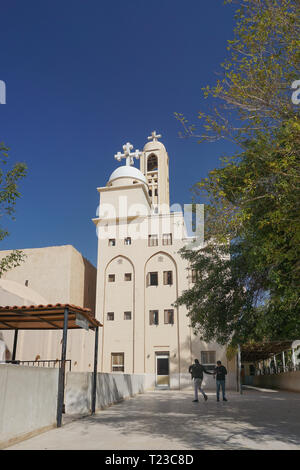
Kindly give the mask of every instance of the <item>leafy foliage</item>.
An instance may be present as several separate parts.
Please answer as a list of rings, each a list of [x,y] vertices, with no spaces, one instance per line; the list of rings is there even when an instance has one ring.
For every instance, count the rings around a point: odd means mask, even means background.
[[[300,122],[299,111],[291,102],[290,86],[292,81],[300,76],[299,62],[299,2],[295,0],[243,0],[236,14],[237,23],[234,40],[228,42],[232,58],[222,64],[225,76],[214,88],[205,88],[205,95],[222,101],[222,105],[215,108],[215,116],[206,116],[201,112],[199,118],[205,120],[204,133],[196,135],[195,130],[182,115],[176,116],[185,128],[185,135],[200,137],[201,141],[228,137],[242,149],[236,155],[222,158],[223,166],[213,170],[193,188],[195,196],[204,195],[208,201],[205,211],[205,246],[198,251],[184,250],[182,254],[198,273],[198,280],[191,289],[183,293],[177,303],[187,305],[192,325],[206,341],[216,340],[220,343],[267,339],[283,339],[300,337],[300,209],[299,205],[300,153]]]
[[[0,142],[0,218],[7,216],[14,218],[14,215],[16,202],[20,195],[18,188],[18,181],[26,175],[26,165],[23,163],[15,163],[12,168],[7,168],[8,162],[8,149],[4,144]],[[0,277],[7,271],[12,268],[19,265],[24,258],[23,253],[19,250],[15,250],[0,260]],[[0,226],[0,241],[9,235],[6,229],[2,226]]]

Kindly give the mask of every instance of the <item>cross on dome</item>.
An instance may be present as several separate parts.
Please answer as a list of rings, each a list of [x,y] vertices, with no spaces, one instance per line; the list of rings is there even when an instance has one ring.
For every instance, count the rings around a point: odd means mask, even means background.
[[[159,134],[157,136],[156,131],[154,131],[150,134],[152,135],[147,137],[148,140],[152,140],[154,142],[159,140],[157,139],[163,137],[161,136],[163,135]]]
[[[128,142],[122,147],[124,152],[125,153],[118,152],[114,157],[116,160],[121,161],[124,157],[126,160],[126,166],[130,166],[134,165],[134,158],[139,159],[142,154],[137,148],[136,151],[132,153],[130,152],[133,148],[133,145]]]

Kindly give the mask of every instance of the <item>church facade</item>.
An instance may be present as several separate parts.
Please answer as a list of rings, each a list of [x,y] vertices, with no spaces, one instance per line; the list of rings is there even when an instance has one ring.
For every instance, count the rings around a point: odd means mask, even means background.
[[[112,173],[105,185],[98,188],[100,199],[97,215],[93,220],[98,236],[97,270],[71,245],[23,250],[27,256],[25,262],[4,274],[0,281],[0,305],[25,305],[67,303],[90,308],[103,325],[99,332],[98,371],[108,373],[145,374],[147,388],[183,388],[192,384],[188,368],[196,357],[209,368],[213,367],[217,360],[221,360],[228,370],[227,387],[236,388],[236,361],[227,361],[226,348],[214,343],[207,344],[194,335],[184,306],[176,307],[174,303],[181,293],[193,285],[194,274],[178,251],[193,240],[188,235],[183,212],[173,211],[170,205],[169,178],[169,156],[159,136],[153,131],[142,151],[136,150],[128,143],[123,146],[123,153],[119,152],[114,157],[121,163]],[[17,351],[17,359],[27,361],[60,359],[61,332],[50,331],[40,332],[21,331]],[[94,334],[83,330],[75,330],[68,333],[67,358],[72,362],[72,372],[91,372],[94,343]],[[5,332],[4,338],[11,351],[13,342],[13,332]],[[204,376],[204,385],[209,388],[216,386],[211,375]],[[0,259],[6,255],[5,251],[0,253]],[[135,160],[139,160],[139,169],[135,165]]]
[[[228,368],[228,386],[234,388],[236,379],[235,364],[228,361],[226,357],[226,348],[215,343],[207,344],[194,335],[184,306],[176,307],[174,303],[183,290],[190,288],[194,280],[193,273],[178,251],[192,240],[188,236],[183,213],[170,211],[169,178],[169,157],[165,147],[159,140],[160,136],[153,132],[142,151],[132,152],[133,146],[128,143],[123,146],[123,153],[119,152],[114,157],[121,163],[123,159],[127,162],[114,170],[105,186],[98,188],[100,200],[97,216],[93,221],[96,225],[98,237],[97,283],[96,292],[96,317],[103,325],[101,332],[99,367],[101,372],[114,372],[146,374],[148,388],[156,387],[177,389],[192,385],[188,366],[197,358],[209,368],[214,366],[218,359]],[[205,375],[206,386],[214,386],[213,376]],[[134,166],[134,159],[138,159],[140,163],[139,169]]]

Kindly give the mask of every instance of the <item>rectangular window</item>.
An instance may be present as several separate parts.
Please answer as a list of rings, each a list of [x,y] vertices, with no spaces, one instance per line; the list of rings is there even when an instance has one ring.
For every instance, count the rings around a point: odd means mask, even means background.
[[[129,311],[125,312],[124,313],[124,320],[131,320],[131,312]]]
[[[116,246],[116,240],[114,239],[109,239],[108,241],[108,245],[111,246]]]
[[[125,273],[124,276],[124,280],[127,281],[131,281],[132,279],[132,273]]]
[[[111,353],[111,371],[114,372],[124,372],[124,353]]]
[[[158,246],[158,235],[149,235],[148,238],[148,246]]]
[[[124,244],[127,245],[131,245],[131,237],[126,237],[124,240]]]
[[[216,351],[201,351],[201,363],[205,366],[206,366],[208,370],[213,370],[216,364]]]
[[[114,312],[108,312],[107,315],[107,321],[114,321]]]
[[[192,269],[191,272],[191,282],[194,283],[197,281],[197,276],[198,278],[197,271],[196,269]]]
[[[149,313],[149,324],[152,325],[158,325],[159,323],[159,319],[158,314],[159,316],[159,311],[157,310],[150,310]]]
[[[162,244],[165,245],[172,245],[172,234],[170,233],[168,234],[163,234],[162,239]]]
[[[172,309],[166,309],[168,310],[164,310],[164,323],[167,324],[174,324],[174,310]]]
[[[173,283],[173,275],[172,271],[164,271],[163,274],[163,281],[164,285],[172,285]]]
[[[108,277],[108,282],[115,282],[115,274],[109,274]]]
[[[158,286],[158,272],[152,272],[148,273],[147,285],[150,286]]]

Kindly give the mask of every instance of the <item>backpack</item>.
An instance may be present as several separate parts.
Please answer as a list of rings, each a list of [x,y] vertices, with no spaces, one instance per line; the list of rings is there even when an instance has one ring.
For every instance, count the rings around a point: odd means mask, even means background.
[[[192,378],[203,378],[203,369],[202,365],[198,364],[194,364],[190,367],[190,371],[192,375]]]

